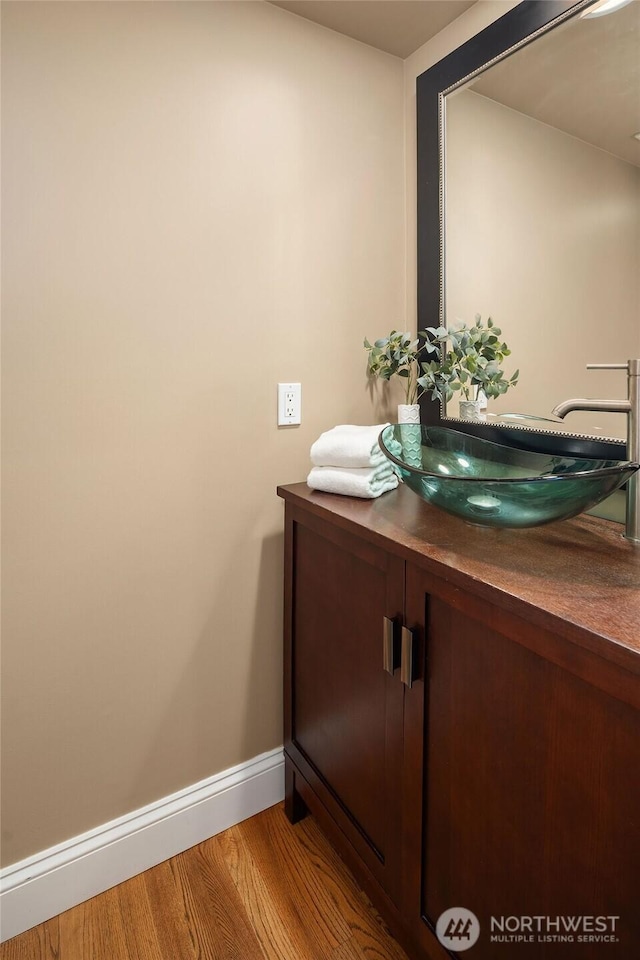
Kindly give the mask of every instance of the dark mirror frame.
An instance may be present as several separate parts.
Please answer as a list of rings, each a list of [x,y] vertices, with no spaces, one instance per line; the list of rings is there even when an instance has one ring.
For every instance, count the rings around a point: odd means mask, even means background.
[[[443,322],[444,221],[442,214],[443,189],[441,164],[442,118],[444,94],[461,81],[480,71],[515,47],[520,47],[592,4],[596,0],[525,0],[422,74],[417,79],[417,269],[418,331]],[[608,459],[625,459],[625,441],[593,439],[567,433],[551,433],[517,426],[482,423],[445,418],[440,402],[423,397],[420,402],[422,423],[445,427],[524,449],[560,455],[574,455]],[[569,398],[558,395],[557,402]]]

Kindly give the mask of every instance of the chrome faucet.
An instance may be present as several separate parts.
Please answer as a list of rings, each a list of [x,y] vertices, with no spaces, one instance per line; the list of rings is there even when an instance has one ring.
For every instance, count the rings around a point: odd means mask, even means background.
[[[615,364],[588,364],[586,369],[622,369],[627,371],[628,383],[628,395],[626,400],[607,400],[571,399],[558,404],[551,413],[562,419],[571,411],[589,411],[623,413],[627,413],[627,459],[634,462],[640,462],[640,359],[629,359],[627,363]],[[627,481],[626,504],[626,520],[625,537],[634,542],[640,544],[640,484],[639,473],[637,472]]]

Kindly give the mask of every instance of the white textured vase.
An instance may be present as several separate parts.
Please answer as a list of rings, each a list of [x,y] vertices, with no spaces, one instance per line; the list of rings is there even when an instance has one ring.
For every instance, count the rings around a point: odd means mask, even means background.
[[[419,404],[398,404],[398,424],[405,425],[402,431],[402,457],[407,465],[422,468],[421,443],[420,410]]]
[[[461,400],[459,403],[459,414],[461,419],[468,420],[473,420],[477,421],[486,419],[486,418],[479,400],[469,400],[465,401]]]
[[[399,424],[406,423],[411,423],[420,424],[420,409],[419,404],[399,404],[397,410]]]

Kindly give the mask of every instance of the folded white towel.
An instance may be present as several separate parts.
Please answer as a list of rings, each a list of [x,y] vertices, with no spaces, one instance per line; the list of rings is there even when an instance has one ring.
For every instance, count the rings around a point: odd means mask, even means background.
[[[311,448],[310,455],[312,463],[316,466],[331,466],[353,468],[368,468],[384,462],[385,457],[378,443],[378,435],[388,424],[384,423],[379,425],[363,426],[345,424],[337,426],[321,434]]]
[[[395,489],[398,485],[398,478],[393,469],[391,464],[388,460],[389,467],[383,465],[373,468],[346,468],[327,466],[317,466],[312,468],[307,479],[308,486],[312,489],[332,493],[368,499],[375,498],[388,491]]]

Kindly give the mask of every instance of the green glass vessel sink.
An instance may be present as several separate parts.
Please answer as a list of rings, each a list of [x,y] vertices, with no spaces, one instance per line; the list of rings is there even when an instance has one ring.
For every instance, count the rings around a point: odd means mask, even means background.
[[[575,457],[562,457],[519,450],[445,428],[411,424],[392,424],[381,432],[379,442],[384,453],[395,464],[402,479],[418,495],[435,506],[475,524],[498,527],[520,528],[536,526],[573,517],[595,505],[621,486],[640,466],[630,461],[600,460]]]

